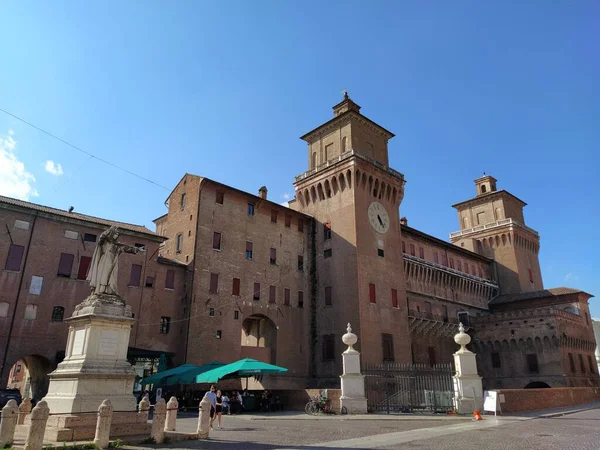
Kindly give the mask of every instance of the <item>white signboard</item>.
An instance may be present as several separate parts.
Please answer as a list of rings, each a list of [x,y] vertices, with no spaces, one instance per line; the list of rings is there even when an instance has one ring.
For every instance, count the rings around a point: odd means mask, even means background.
[[[41,293],[42,288],[43,284],[43,277],[39,276],[32,276],[31,282],[29,290],[29,293],[35,295],[40,295]]]
[[[498,393],[497,391],[484,391],[484,403],[483,410],[486,411],[494,412],[496,416],[498,411],[501,411],[499,402]]]
[[[80,355],[83,353],[86,331],[85,329],[78,329],[80,330],[76,330],[74,335],[72,351],[72,355]]]
[[[101,333],[99,345],[98,355],[103,356],[116,356],[118,351],[119,332],[111,330],[106,330]]]

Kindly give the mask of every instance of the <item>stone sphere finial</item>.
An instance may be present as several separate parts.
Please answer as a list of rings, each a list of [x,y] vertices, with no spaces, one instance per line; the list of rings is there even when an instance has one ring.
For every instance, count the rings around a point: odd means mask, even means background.
[[[459,333],[454,336],[454,339],[457,344],[461,346],[461,347],[458,352],[461,353],[468,352],[467,348],[466,350],[466,345],[468,345],[471,341],[471,337],[466,333],[465,332],[464,327],[462,323],[460,323],[459,326]]]
[[[347,328],[347,333],[342,336],[342,340],[348,347],[347,351],[352,352],[350,351],[354,351],[353,346],[358,340],[357,336],[353,333],[351,327],[350,323],[348,323]]]

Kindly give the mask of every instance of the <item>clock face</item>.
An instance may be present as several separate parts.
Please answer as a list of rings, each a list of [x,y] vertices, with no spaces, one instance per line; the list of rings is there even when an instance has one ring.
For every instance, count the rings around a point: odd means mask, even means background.
[[[377,202],[372,202],[368,209],[368,215],[369,221],[374,230],[378,232],[383,234],[387,232],[389,228],[390,224],[389,216],[383,205]]]

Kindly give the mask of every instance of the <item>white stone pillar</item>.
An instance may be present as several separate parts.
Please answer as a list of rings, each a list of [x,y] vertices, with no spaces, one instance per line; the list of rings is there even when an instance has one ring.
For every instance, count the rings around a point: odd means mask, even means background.
[[[26,397],[19,406],[19,411],[18,424],[20,425],[24,424],[25,419],[27,415],[31,413],[32,407],[32,403],[30,398]]]
[[[50,410],[45,400],[41,400],[32,410],[31,415],[31,423],[27,435],[24,450],[42,450],[43,446],[43,441]]]
[[[211,403],[206,394],[199,404],[199,414],[197,434],[199,439],[206,439],[209,437],[210,421],[210,415]]]
[[[454,377],[455,405],[456,409],[459,414],[470,414],[477,410],[481,410],[483,403],[483,393],[481,377],[477,373],[476,355],[465,347],[471,342],[470,336],[464,332],[464,326],[460,322],[459,329],[459,333],[454,336],[454,341],[462,347],[454,354],[456,373]]]
[[[110,430],[113,412],[113,408],[109,399],[103,401],[98,410],[97,422],[94,441],[94,445],[100,449],[104,449],[108,448],[110,439]]]
[[[176,431],[176,423],[178,408],[178,402],[176,397],[172,396],[167,404],[166,420],[165,425],[165,431]]]
[[[342,340],[349,347],[342,353],[343,363],[343,375],[340,376],[341,380],[340,412],[346,410],[347,414],[367,414],[367,400],[365,396],[364,377],[360,372],[360,353],[353,348],[359,338],[353,333],[349,322],[347,328],[347,333],[343,335]]]
[[[0,448],[4,448],[8,446],[12,446],[13,441],[18,418],[18,406],[15,400],[11,398],[2,409],[0,427]]]
[[[164,398],[160,398],[160,399],[156,401],[154,408],[152,423],[151,436],[157,444],[161,444],[164,439],[164,433],[166,414],[166,403]]]

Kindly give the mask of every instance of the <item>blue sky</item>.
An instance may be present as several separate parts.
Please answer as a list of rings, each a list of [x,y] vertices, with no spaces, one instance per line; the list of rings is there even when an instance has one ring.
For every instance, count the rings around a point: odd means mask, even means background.
[[[331,117],[331,107],[340,100],[344,88],[361,107],[363,113],[397,135],[390,143],[390,165],[407,176],[406,194],[400,210],[410,225],[441,238],[458,229],[457,215],[450,205],[475,195],[473,180],[485,171],[498,179],[498,184],[530,204],[525,208],[526,223],[541,233],[541,262],[545,287],[567,285],[600,295],[598,272],[600,201],[599,163],[600,133],[600,3],[591,0],[548,2],[347,1],[305,2],[256,1],[98,2],[38,2],[8,0],[1,3],[0,52],[0,107],[54,133],[85,150],[171,189],[186,171],[206,176],[251,192],[266,184],[271,199],[282,202],[293,193],[293,176],[307,169],[305,145],[298,137]],[[0,192],[65,209],[72,205],[79,212],[152,226],[151,220],[165,212],[163,202],[169,191],[102,164],[0,112]],[[600,303],[592,298],[592,314],[600,317]]]

